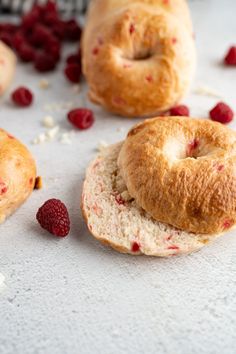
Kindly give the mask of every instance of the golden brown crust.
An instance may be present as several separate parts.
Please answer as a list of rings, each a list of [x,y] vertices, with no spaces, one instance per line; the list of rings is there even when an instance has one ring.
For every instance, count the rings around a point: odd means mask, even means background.
[[[142,208],[152,215],[156,220],[170,224],[180,229],[197,233],[219,233],[234,226],[236,222],[236,133],[221,124],[207,120],[193,119],[185,117],[162,117],[147,120],[132,129],[129,133],[119,155],[118,164],[130,194]]]
[[[89,84],[89,96],[93,102],[101,104],[109,111],[126,116],[146,116],[155,114],[166,110],[181,100],[187,89],[192,77],[195,65],[195,50],[192,36],[191,21],[185,0],[173,0],[168,4],[160,0],[130,1],[107,0],[101,1],[94,0],[91,4],[82,42],[83,58],[83,70]]]
[[[16,58],[14,53],[13,52],[6,44],[1,41],[0,42],[0,96],[5,92],[9,85],[13,77],[13,76],[15,69]]]
[[[2,129],[0,129],[0,223],[4,221],[7,216],[11,214],[25,201],[32,191],[35,185],[36,169],[35,163],[30,153],[24,145],[22,144],[15,138]]]

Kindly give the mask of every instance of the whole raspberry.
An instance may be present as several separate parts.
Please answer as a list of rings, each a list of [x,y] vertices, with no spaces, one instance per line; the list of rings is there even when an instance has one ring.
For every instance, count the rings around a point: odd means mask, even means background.
[[[15,104],[21,107],[26,107],[32,104],[33,99],[33,95],[31,91],[27,88],[22,86],[22,87],[17,88],[12,94],[12,99]]]
[[[189,108],[185,105],[179,105],[174,107],[173,107],[169,110],[170,116],[189,116],[190,112],[189,113]]]
[[[40,52],[35,56],[34,65],[36,70],[40,72],[46,72],[54,70],[56,66],[56,61],[52,56],[47,54],[48,53]]]
[[[236,46],[232,46],[228,51],[224,59],[224,61],[225,65],[234,66],[236,66]]]
[[[210,110],[209,114],[211,119],[214,121],[216,121],[225,124],[230,122],[233,120],[234,114],[231,108],[226,104],[222,102],[219,102],[214,108]]]
[[[76,127],[81,130],[90,128],[93,124],[94,122],[94,118],[93,113],[91,110],[84,108],[78,108],[80,109],[75,109],[69,112],[68,115],[68,120]]]
[[[25,43],[21,45],[18,50],[18,54],[21,60],[25,62],[29,62],[34,60],[35,54],[35,49],[33,47],[26,43]]]
[[[78,83],[80,81],[81,73],[81,65],[76,63],[69,63],[66,67],[64,71],[65,75],[69,81],[73,82],[74,83]]]
[[[39,209],[36,215],[37,220],[41,226],[52,234],[56,236],[61,237],[67,236],[70,230],[70,221],[68,212],[66,206],[60,200],[56,199],[50,199],[44,203]]]

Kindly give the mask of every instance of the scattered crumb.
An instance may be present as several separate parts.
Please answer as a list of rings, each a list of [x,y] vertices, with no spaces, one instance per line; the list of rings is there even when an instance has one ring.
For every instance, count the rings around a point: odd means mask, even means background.
[[[105,141],[101,140],[102,141],[99,141],[97,149],[99,152],[102,152],[108,145]]]
[[[34,189],[38,189],[37,190],[42,188],[43,184],[42,183],[42,177],[41,176],[37,176],[35,180],[35,182]]]
[[[41,79],[39,82],[39,88],[44,89],[48,89],[50,86],[50,84],[48,80],[46,79]]]
[[[35,144],[40,144],[44,143],[47,139],[46,134],[44,133],[40,133],[39,135],[32,140],[32,144],[37,145]]]
[[[218,92],[216,90],[212,89],[209,87],[205,85],[202,85],[198,86],[195,90],[194,88],[193,93],[200,95],[202,95],[218,98],[222,98],[222,95]]]
[[[42,125],[47,128],[51,128],[55,126],[55,121],[53,117],[48,115],[49,116],[45,116],[42,121]]]
[[[47,131],[45,134],[48,139],[49,140],[53,140],[56,136],[58,133],[60,129],[61,128],[57,125]]]
[[[72,91],[75,93],[80,93],[82,88],[81,87],[79,84],[76,84],[72,86]]]
[[[68,145],[72,143],[71,136],[71,134],[67,132],[65,132],[61,134],[59,141],[63,144],[68,144]]]
[[[58,112],[59,112],[71,109],[75,106],[77,106],[78,102],[66,101],[61,101],[59,102],[54,102],[46,103],[43,107],[44,110],[49,113]]]

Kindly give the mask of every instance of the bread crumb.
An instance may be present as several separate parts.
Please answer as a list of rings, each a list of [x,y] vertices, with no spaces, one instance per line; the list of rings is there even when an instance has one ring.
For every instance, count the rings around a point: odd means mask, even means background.
[[[72,143],[71,137],[71,133],[70,132],[68,133],[69,132],[65,132],[61,134],[59,141],[63,144],[68,144],[68,145]]]
[[[200,86],[195,89],[194,89],[193,93],[200,95],[208,96],[218,98],[222,98],[222,95],[218,92],[213,89],[212,89],[205,85],[200,85]]]
[[[103,140],[100,140],[102,141],[99,141],[97,149],[100,153],[101,152],[109,145]]]
[[[43,184],[42,183],[42,177],[41,176],[37,176],[35,180],[35,182],[34,189],[38,189],[37,190],[42,188]]]
[[[55,126],[55,121],[53,117],[48,115],[49,116],[45,116],[42,121],[42,125],[47,128],[51,128]]]
[[[50,84],[48,80],[46,79],[41,79],[39,82],[39,88],[44,89],[48,89],[50,86]]]
[[[40,133],[37,137],[33,139],[32,144],[40,144],[44,143],[47,139],[46,135],[44,134],[46,133]]]
[[[54,127],[50,129],[45,133],[47,138],[50,140],[53,140],[56,136],[58,133],[60,129],[61,128],[57,125],[55,126]]]

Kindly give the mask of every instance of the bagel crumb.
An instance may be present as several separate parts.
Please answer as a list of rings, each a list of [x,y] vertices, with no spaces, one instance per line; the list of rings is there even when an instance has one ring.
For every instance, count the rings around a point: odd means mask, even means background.
[[[34,190],[35,188],[37,190],[42,188],[43,186],[42,181],[42,177],[41,176],[37,176],[35,180]]]
[[[46,79],[41,79],[39,82],[39,88],[44,89],[48,89],[50,86],[50,82]]]
[[[42,125],[47,128],[51,128],[55,126],[55,121],[53,117],[51,116],[45,116],[42,121]]]

